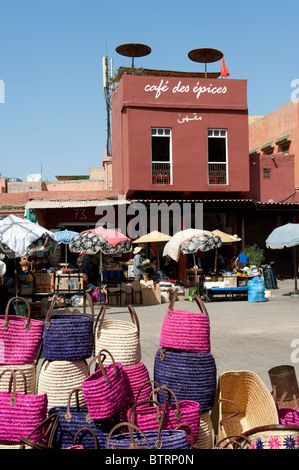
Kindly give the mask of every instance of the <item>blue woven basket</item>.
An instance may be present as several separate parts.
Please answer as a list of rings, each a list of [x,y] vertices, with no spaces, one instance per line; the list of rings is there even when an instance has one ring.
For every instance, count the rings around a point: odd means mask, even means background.
[[[108,418],[100,420],[91,420],[89,416],[87,407],[79,407],[78,393],[82,392],[82,388],[76,388],[70,392],[67,405],[62,407],[54,407],[49,410],[49,416],[56,413],[58,414],[59,419],[53,441],[53,448],[58,449],[62,449],[70,447],[74,444],[74,440],[79,430],[86,427],[90,428],[94,433],[97,439],[99,449],[105,449],[108,435],[111,429],[120,422],[120,414],[119,412]],[[89,432],[81,432],[76,443],[81,445],[86,449],[94,449],[95,446],[93,434]],[[70,406],[70,401],[73,394],[76,394],[77,402],[77,406]]]
[[[196,353],[160,348],[156,353],[154,365],[154,380],[172,390],[179,401],[184,400],[192,400],[198,402],[200,405],[201,412],[210,411],[214,404],[217,385],[217,373],[215,359],[211,353]],[[163,397],[159,391],[159,399],[163,404]]]
[[[92,300],[89,294],[85,294],[84,299],[84,308],[83,313],[59,313],[53,314],[53,310],[55,302],[55,295],[52,301],[45,320],[43,340],[43,354],[46,359],[50,361],[61,360],[71,361],[92,358],[94,345],[94,335],[93,331],[94,311]],[[88,299],[91,309],[91,315],[86,312],[86,299]]]
[[[129,422],[124,422],[115,426],[110,432],[107,439],[107,449],[127,449],[140,448],[168,450],[176,450],[174,449],[188,450],[189,446],[186,433],[184,430],[169,430],[149,431],[142,432],[136,425]],[[129,432],[112,435],[115,430],[122,426],[126,426],[129,428]]]

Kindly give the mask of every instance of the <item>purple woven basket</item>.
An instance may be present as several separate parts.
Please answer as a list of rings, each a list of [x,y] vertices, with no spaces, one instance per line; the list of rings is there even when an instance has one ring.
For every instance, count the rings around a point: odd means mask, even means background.
[[[43,346],[43,354],[46,359],[50,361],[61,360],[71,361],[87,359],[93,356],[94,340],[93,326],[94,316],[94,308],[90,294],[85,294],[84,299],[84,308],[83,313],[71,313],[73,314],[59,313],[53,314],[53,309],[57,298],[54,296],[46,316],[46,320],[44,325]],[[88,300],[91,311],[91,315],[86,312],[86,300]]]
[[[173,449],[188,450],[189,446],[186,433],[184,429],[166,430],[163,429],[163,419],[158,431],[143,431],[131,422],[124,422],[117,425],[112,428],[107,439],[107,449],[151,449],[160,450]],[[118,434],[112,434],[118,429],[123,426],[129,430],[129,432],[122,432]],[[185,427],[183,423],[178,427]]]
[[[197,295],[193,295],[200,310],[200,312],[192,312],[175,309],[174,304],[177,294],[177,289],[176,289],[168,309],[166,312],[161,329],[160,344],[162,347],[171,348],[183,351],[191,352],[204,353],[210,352],[210,325],[208,313],[204,304]]]
[[[126,384],[122,364],[114,361],[113,357],[109,351],[105,350],[101,350],[98,355],[97,359],[99,367],[100,368],[83,380],[82,384],[82,388],[85,401],[89,414],[92,419],[101,419],[109,417],[113,415],[124,406],[126,398]],[[103,363],[105,359],[107,353],[112,359],[113,362],[104,367]],[[104,354],[104,358],[102,362],[101,355]]]
[[[190,400],[198,402],[200,405],[201,413],[211,410],[214,404],[216,394],[217,380],[217,375],[215,359],[211,353],[205,353],[203,354],[166,349],[159,348],[156,354],[154,365],[154,380],[164,385],[173,391],[179,401],[184,400]],[[159,401],[163,400],[163,397],[159,391]]]
[[[26,378],[22,370],[17,370],[7,369],[1,373],[0,378],[6,373],[11,373],[10,388],[8,392],[4,392],[0,391],[0,440],[19,443],[21,436],[30,436],[31,441],[36,442],[41,441],[43,429],[38,427],[47,417],[47,394],[35,395],[27,395]],[[16,373],[21,373],[25,383],[25,393],[16,392]],[[37,428],[33,435],[30,434]],[[13,391],[10,390],[13,385]]]
[[[34,362],[42,342],[44,322],[40,320],[30,319],[30,306],[26,299],[19,297],[15,297],[10,299],[6,306],[5,315],[0,315],[0,364],[7,365],[11,365],[30,364]],[[23,317],[15,315],[9,315],[9,308],[12,301],[16,300],[24,302],[26,306],[26,317]]]

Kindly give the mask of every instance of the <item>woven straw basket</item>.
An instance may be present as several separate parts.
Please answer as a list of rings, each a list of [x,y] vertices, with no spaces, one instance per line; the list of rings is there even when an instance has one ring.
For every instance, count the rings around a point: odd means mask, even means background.
[[[194,447],[197,449],[212,449],[213,445],[213,430],[211,416],[210,412],[206,412],[201,414],[200,421],[200,425],[198,435],[198,439],[196,442]]]
[[[95,330],[95,356],[97,356],[102,349],[108,350],[112,355],[116,363],[119,362],[124,366],[140,363],[141,359],[140,331],[138,318],[134,309],[130,304],[128,307],[130,315],[131,315],[132,323],[120,320],[104,320],[106,310],[106,306],[102,307],[96,321]],[[111,358],[107,357],[106,363],[110,361],[111,363]]]
[[[31,364],[9,365],[0,365],[0,375],[5,369],[15,370],[13,371],[21,370],[24,374],[26,379],[27,389],[28,394],[34,395],[36,391],[36,366],[35,362]],[[16,390],[21,393],[25,393],[25,386],[24,381],[21,374],[16,373],[15,377],[16,379]],[[9,376],[6,374],[4,374],[0,383],[0,391],[7,391],[9,384]]]
[[[277,408],[274,400],[270,392],[259,377],[254,373],[250,371],[230,371],[222,374],[219,381],[219,404],[218,441],[231,435],[239,435],[251,429],[261,426],[279,424]]]
[[[210,325],[208,313],[204,304],[197,295],[193,296],[199,308],[200,312],[192,312],[176,309],[174,308],[174,304],[177,294],[177,288],[164,317],[163,323],[161,328],[160,343],[162,347],[175,349],[189,352],[206,353],[210,352]]]
[[[195,353],[159,348],[156,354],[154,365],[154,380],[164,385],[173,391],[179,401],[184,400],[190,400],[198,402],[200,405],[201,412],[210,411],[214,405],[217,385],[216,376],[216,365],[214,357],[211,353]],[[164,400],[159,391],[159,401]]]
[[[70,392],[75,388],[80,387],[83,380],[88,376],[88,365],[85,360],[71,361],[46,361],[42,364],[38,378],[37,388],[38,394],[47,393],[48,399],[48,410],[57,406],[66,406]],[[75,396],[71,404],[73,407],[76,403]],[[84,401],[82,400],[79,405],[83,405]]]
[[[15,297],[10,299],[6,306],[5,315],[0,315],[0,364],[8,364],[12,365],[19,364],[30,364],[35,360],[42,342],[44,323],[43,321],[30,318],[30,306],[26,299],[19,297]],[[16,300],[24,302],[26,306],[26,317],[23,317],[9,314],[10,303]]]

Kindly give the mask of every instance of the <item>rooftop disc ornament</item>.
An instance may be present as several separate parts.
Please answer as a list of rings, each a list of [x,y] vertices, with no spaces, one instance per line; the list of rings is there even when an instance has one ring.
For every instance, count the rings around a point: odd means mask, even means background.
[[[128,57],[132,57],[132,72],[134,69],[134,58],[137,57],[142,57],[150,54],[152,49],[148,46],[143,44],[133,43],[127,43],[129,44],[118,45],[120,46],[116,47],[116,52],[121,55]]]
[[[207,63],[210,63],[215,62],[223,58],[223,53],[220,51],[216,49],[208,48],[198,48],[200,49],[195,49],[190,51],[188,54],[189,59],[195,62],[204,63],[205,65],[205,78],[207,78]]]

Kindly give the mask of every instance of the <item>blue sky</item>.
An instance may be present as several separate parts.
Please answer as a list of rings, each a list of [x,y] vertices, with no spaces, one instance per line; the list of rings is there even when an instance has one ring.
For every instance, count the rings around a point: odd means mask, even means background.
[[[113,60],[114,73],[121,66],[131,66],[131,60],[116,53],[115,49],[118,45],[131,42],[147,44],[153,49],[150,55],[135,60],[136,67],[186,71],[204,71],[204,65],[192,62],[187,55],[190,50],[202,47],[216,48],[222,51],[232,79],[246,79],[248,83],[248,103],[249,115],[265,115],[291,101],[292,81],[299,78],[298,19],[299,8],[298,0],[241,2],[233,0],[206,2],[200,0],[124,1],[105,2],[101,0],[1,0],[0,5],[0,78],[5,84],[5,103],[0,103],[0,171],[2,176],[26,179],[28,174],[42,173],[44,180],[55,180],[55,175],[88,174],[89,167],[101,165],[106,146],[106,112],[102,81],[102,57],[106,55]],[[220,71],[220,62],[208,65],[208,71]]]

